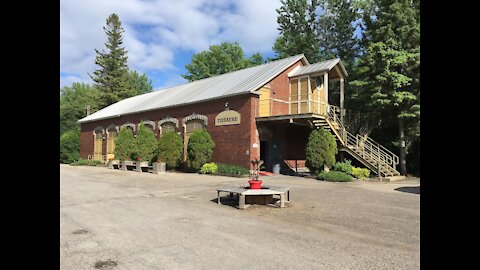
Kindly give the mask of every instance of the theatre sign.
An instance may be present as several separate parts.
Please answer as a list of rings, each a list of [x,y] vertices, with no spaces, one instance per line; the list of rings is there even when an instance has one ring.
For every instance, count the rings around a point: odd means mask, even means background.
[[[219,126],[230,125],[240,124],[241,118],[240,114],[237,112],[233,110],[225,110],[217,115],[215,118],[215,126]]]

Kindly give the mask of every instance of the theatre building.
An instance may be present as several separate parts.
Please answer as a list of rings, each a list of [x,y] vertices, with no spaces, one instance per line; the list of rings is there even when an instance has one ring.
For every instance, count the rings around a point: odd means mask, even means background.
[[[266,170],[270,171],[279,167],[283,173],[305,170],[305,148],[310,131],[316,128],[323,127],[331,132],[337,140],[339,150],[347,153],[375,172],[379,169],[383,176],[400,175],[396,169],[398,157],[365,135],[351,134],[343,123],[345,112],[343,107],[344,91],[344,83],[348,74],[339,58],[312,64],[302,54],[260,65],[125,99],[81,119],[80,156],[84,158],[103,160],[114,157],[114,140],[121,127],[131,128],[135,135],[142,120],[159,139],[165,132],[178,132],[183,138],[185,151],[189,136],[196,129],[207,129],[216,145],[212,158],[214,162],[238,165],[251,168],[250,161],[256,158],[265,161]],[[337,106],[329,103],[329,85],[337,84],[340,91]]]

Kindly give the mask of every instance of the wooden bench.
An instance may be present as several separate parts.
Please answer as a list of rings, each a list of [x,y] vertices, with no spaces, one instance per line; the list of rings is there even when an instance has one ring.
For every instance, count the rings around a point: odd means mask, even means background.
[[[245,209],[255,203],[260,204],[267,204],[274,205],[273,196],[278,194],[280,197],[280,208],[285,207],[285,202],[290,202],[290,197],[289,195],[290,187],[265,186],[260,189],[252,189],[240,187],[223,187],[217,189],[217,203],[221,205],[220,194],[222,192],[230,193],[231,198],[234,194],[238,196],[238,209]]]

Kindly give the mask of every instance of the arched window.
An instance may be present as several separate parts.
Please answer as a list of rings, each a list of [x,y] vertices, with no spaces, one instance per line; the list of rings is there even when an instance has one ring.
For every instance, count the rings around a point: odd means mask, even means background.
[[[147,120],[143,120],[142,122],[143,122],[145,127],[150,129],[154,134],[155,132],[155,122]]]
[[[170,117],[166,117],[158,122],[158,124],[160,131],[160,136],[165,133],[168,132],[176,132],[178,129],[178,125],[179,121],[175,118]]]
[[[121,126],[123,127],[130,128],[133,134],[135,134],[135,125],[132,123],[126,123]]]
[[[93,159],[96,160],[102,160],[102,151],[103,139],[104,131],[102,127],[96,127],[94,131],[94,152]]]
[[[164,134],[168,132],[175,132],[176,130],[176,125],[172,122],[166,122],[161,125],[161,134]]]
[[[200,129],[204,129],[204,121],[200,119],[194,119],[187,122],[186,123],[186,134],[189,135],[195,131],[196,130]]]

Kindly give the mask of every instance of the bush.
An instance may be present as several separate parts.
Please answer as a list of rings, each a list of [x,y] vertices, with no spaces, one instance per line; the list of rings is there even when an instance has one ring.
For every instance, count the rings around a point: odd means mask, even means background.
[[[314,130],[310,133],[306,148],[306,166],[309,170],[315,174],[323,170],[324,165],[329,168],[335,164],[335,156],[338,152],[336,143],[335,139],[331,133],[322,128],[321,128],[317,130]]]
[[[321,172],[317,177],[318,180],[322,180],[334,182],[349,182],[353,180],[352,176],[349,175],[343,172],[331,171],[329,172]]]
[[[80,159],[80,132],[77,128],[63,133],[60,137],[60,163],[70,163],[76,161]]]
[[[202,129],[203,130],[196,130],[191,134],[188,142],[187,151],[187,166],[191,169],[198,171],[202,165],[210,161],[212,156],[215,145],[210,135],[207,131]]]
[[[136,151],[135,150],[135,143],[132,130],[131,129],[126,127],[122,127],[118,135],[115,140],[115,148],[114,152],[115,158],[116,159],[123,161],[132,159],[131,158],[131,154]]]
[[[169,132],[162,134],[158,144],[157,157],[158,160],[166,163],[167,168],[171,169],[177,167],[180,163],[182,155],[183,145],[183,141],[181,137],[178,133],[174,132]]]
[[[370,170],[365,168],[352,167],[352,174],[355,178],[360,179],[364,179],[369,178],[370,174]]]
[[[137,159],[132,160],[153,161],[156,154],[158,147],[158,142],[152,130],[145,127],[143,122],[140,122],[139,128],[137,136],[135,140],[135,147],[134,152],[137,156],[136,157]]]
[[[99,160],[95,160],[79,159],[80,160],[70,163],[71,166],[103,166],[103,163]]]
[[[217,173],[232,175],[242,175],[249,174],[249,169],[246,168],[241,166],[236,165],[224,164],[218,164],[217,167]]]
[[[346,160],[343,162],[338,162],[333,166],[333,170],[335,171],[339,171],[344,172],[350,175],[352,175],[352,167],[351,162],[350,160]]]
[[[218,169],[218,168],[217,164],[213,163],[205,163],[201,168],[200,173],[205,174],[216,173]]]

